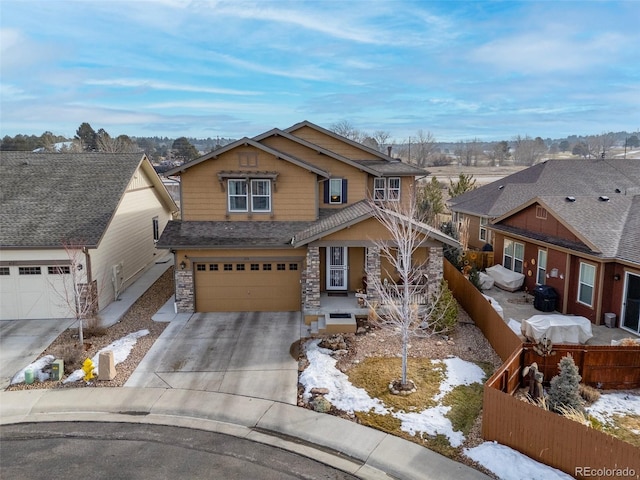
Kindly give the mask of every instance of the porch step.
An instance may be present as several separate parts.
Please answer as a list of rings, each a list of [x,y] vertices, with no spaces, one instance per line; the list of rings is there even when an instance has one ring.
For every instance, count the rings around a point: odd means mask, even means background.
[[[350,313],[326,313],[324,317],[325,329],[325,333],[333,334],[336,333],[355,333],[357,329],[356,319],[354,314]],[[319,319],[323,317],[319,317]]]

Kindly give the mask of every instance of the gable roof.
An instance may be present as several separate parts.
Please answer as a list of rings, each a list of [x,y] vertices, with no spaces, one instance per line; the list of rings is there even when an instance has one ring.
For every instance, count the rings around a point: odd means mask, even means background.
[[[291,155],[269,147],[247,137],[245,137],[239,140],[191,161],[169,170],[164,173],[165,176],[177,175],[194,166],[211,159],[215,159],[219,156],[236,148],[243,146],[251,146],[270,154],[278,158],[289,162],[323,177],[328,178],[330,177],[329,173],[315,166],[310,163]]]
[[[322,218],[310,225],[305,229],[298,232],[293,238],[291,242],[296,247],[305,245],[326,236],[354,225],[375,216],[374,207],[369,200],[362,200],[337,211],[332,210],[333,213]],[[455,247],[459,247],[459,242],[440,231],[422,222],[414,221],[414,225],[424,234],[441,242]]]
[[[447,202],[453,211],[492,218],[499,217],[536,197],[551,196],[591,196],[597,198],[601,195],[610,196],[616,194],[616,189],[625,194],[640,193],[640,160],[611,159],[607,160],[593,159],[564,159],[562,160],[548,160],[453,198]]]
[[[513,233],[595,255],[604,258],[615,258],[640,264],[640,160],[550,160],[452,199],[452,210],[465,213],[495,218],[491,229]],[[504,220],[536,203],[540,204],[581,240],[584,245],[573,244],[562,239],[529,231],[525,232],[505,224]]]
[[[377,170],[372,168],[368,165],[362,165],[361,162],[357,162],[303,139],[282,130],[275,128],[271,130],[255,137],[252,138],[259,142],[271,136],[281,136],[295,142],[305,146],[319,153],[321,153],[339,161],[376,176],[380,176],[382,174]]]
[[[59,248],[66,242],[79,242],[88,247],[96,247],[110,222],[135,172],[141,167],[147,173],[165,204],[174,212],[177,208],[144,153],[111,154],[103,153],[56,153],[0,152],[0,247],[5,248]]]
[[[284,130],[295,135],[295,131],[305,127],[311,128],[328,136],[350,145],[378,158],[378,160],[351,160],[361,165],[365,164],[382,175],[398,175],[415,176],[428,175],[427,171],[421,168],[401,162],[400,160],[387,155],[379,151],[360,143],[323,128],[311,122],[304,120]],[[396,166],[391,168],[385,169],[384,166]]]

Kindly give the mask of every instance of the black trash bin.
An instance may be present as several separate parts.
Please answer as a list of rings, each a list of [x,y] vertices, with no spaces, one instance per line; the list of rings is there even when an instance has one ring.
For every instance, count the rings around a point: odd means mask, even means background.
[[[553,287],[546,285],[539,285],[535,287],[533,292],[534,298],[534,308],[540,311],[545,312],[553,312],[556,308],[557,294]]]

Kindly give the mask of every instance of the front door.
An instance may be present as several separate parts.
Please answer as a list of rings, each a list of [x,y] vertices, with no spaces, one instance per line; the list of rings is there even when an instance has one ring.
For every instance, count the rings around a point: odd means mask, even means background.
[[[347,251],[347,247],[327,247],[327,273],[326,277],[327,281],[327,290],[347,290],[347,274],[348,270]]]
[[[622,311],[623,315],[621,324],[622,328],[629,330],[637,334],[640,334],[640,276],[627,272],[625,282],[626,285],[625,290],[624,302]]]

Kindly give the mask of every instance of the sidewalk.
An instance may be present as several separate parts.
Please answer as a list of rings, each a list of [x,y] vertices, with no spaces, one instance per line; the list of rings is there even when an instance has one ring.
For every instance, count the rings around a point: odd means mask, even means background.
[[[288,450],[342,470],[364,479],[377,480],[393,478],[408,480],[438,480],[444,478],[455,478],[461,480],[478,480],[489,478],[480,472],[406,440],[331,415],[319,413],[288,404],[255,398],[211,392],[176,389],[122,387],[118,388],[83,388],[0,392],[0,425],[29,422],[86,421],[158,424],[205,430],[236,436]]]

